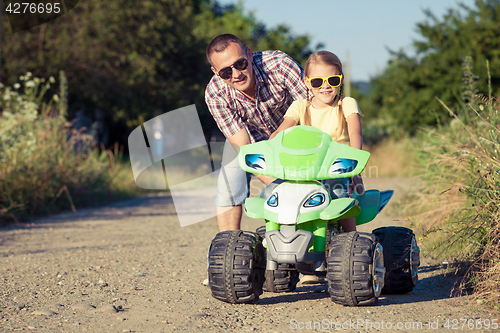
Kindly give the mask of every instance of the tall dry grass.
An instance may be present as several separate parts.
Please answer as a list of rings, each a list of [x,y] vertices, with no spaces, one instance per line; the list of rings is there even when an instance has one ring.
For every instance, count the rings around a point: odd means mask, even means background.
[[[408,205],[415,211],[420,211],[414,218],[420,228],[422,244],[431,255],[456,264],[465,275],[457,291],[462,292],[468,288],[473,288],[476,297],[484,298],[489,305],[500,311],[500,281],[499,277],[500,257],[500,161],[500,119],[499,115],[500,103],[491,96],[491,87],[488,95],[481,95],[476,92],[474,83],[477,78],[472,72],[470,61],[464,59],[464,106],[458,110],[452,110],[442,103],[443,106],[453,118],[450,125],[426,132],[421,136],[420,148],[417,152],[422,168],[426,171],[421,175],[426,185],[415,194],[415,200]]]
[[[398,138],[387,138],[375,144],[365,145],[363,149],[371,153],[370,158],[366,167],[365,168],[365,172],[373,174],[376,170],[377,177],[410,177],[415,176],[418,170],[417,165],[417,161],[414,156],[413,151],[413,147],[414,143],[410,137],[402,136]]]

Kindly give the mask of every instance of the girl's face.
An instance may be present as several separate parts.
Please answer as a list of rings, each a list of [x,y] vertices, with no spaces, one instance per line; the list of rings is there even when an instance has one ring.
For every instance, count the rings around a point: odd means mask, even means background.
[[[336,87],[331,87],[325,80],[322,86],[318,89],[312,89],[312,88],[308,80],[304,79],[305,83],[312,93],[314,97],[313,100],[313,106],[317,108],[324,108],[332,105],[334,101],[340,86]],[[310,65],[309,72],[307,77],[310,78],[322,77],[325,78],[335,75],[339,75],[340,73],[336,67],[331,65],[319,63],[314,63]]]

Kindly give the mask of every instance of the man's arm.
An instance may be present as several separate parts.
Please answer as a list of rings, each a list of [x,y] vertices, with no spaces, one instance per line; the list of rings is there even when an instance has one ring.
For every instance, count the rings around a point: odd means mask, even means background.
[[[205,91],[205,101],[210,112],[221,132],[227,138],[232,136],[243,129],[245,125],[240,116],[235,111],[230,103],[229,98],[221,89],[212,78]]]
[[[234,135],[227,138],[228,140],[232,145],[234,149],[238,152],[238,148],[241,146],[251,143],[250,138],[246,130],[242,129]],[[275,178],[274,178],[266,176],[254,174],[257,178],[267,185],[277,179]]]
[[[269,138],[270,139],[274,138],[278,133],[286,129],[294,126],[297,125],[297,121],[296,121],[292,118],[288,117],[284,117],[284,121],[282,123],[275,132],[273,132]]]

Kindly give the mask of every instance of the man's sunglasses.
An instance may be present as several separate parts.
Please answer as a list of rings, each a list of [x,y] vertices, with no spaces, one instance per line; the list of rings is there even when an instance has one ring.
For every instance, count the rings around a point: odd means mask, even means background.
[[[318,89],[323,86],[324,82],[327,81],[330,86],[333,87],[337,87],[341,84],[343,75],[341,74],[339,75],[334,75],[326,78],[320,77],[310,78],[306,78],[309,82],[312,88],[314,89]]]
[[[245,58],[241,58],[235,62],[230,66],[221,69],[218,73],[218,74],[221,78],[225,80],[229,79],[232,75],[232,68],[234,68],[239,71],[242,71],[248,68],[248,60]]]

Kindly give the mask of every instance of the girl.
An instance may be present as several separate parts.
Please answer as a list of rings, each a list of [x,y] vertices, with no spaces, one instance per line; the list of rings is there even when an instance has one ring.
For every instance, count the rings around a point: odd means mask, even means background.
[[[342,64],[336,55],[328,51],[319,51],[311,55],[306,62],[304,81],[308,89],[307,94],[307,99],[294,101],[285,114],[283,123],[279,127],[270,137],[271,140],[278,132],[299,124],[313,126],[327,133],[337,142],[347,144],[358,149],[362,149],[362,135],[360,119],[363,116],[359,109],[355,99],[348,97],[343,98],[343,83]],[[332,199],[344,197],[348,197],[351,190],[356,189],[360,194],[364,193],[364,187],[360,176],[355,176],[351,185],[350,179],[336,179],[323,181],[329,188]],[[356,231],[355,217],[339,221],[345,232]]]

